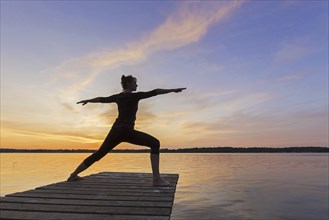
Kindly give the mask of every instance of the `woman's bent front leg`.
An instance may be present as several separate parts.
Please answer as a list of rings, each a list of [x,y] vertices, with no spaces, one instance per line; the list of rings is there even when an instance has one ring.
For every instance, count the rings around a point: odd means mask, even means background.
[[[156,186],[170,186],[170,183],[160,177],[159,165],[160,163],[160,153],[159,155],[160,144],[159,140],[152,136],[146,133],[134,130],[133,129],[127,137],[128,137],[126,141],[130,143],[149,147],[151,148],[151,152],[150,157],[152,169],[153,177],[153,185]]]

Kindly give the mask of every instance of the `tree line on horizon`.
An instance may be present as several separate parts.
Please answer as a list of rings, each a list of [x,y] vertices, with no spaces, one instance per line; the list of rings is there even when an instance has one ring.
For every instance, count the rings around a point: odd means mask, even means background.
[[[316,147],[310,146],[308,147],[282,147],[278,148],[272,147],[201,147],[187,148],[167,149],[169,148],[160,149],[160,152],[165,153],[329,153],[329,147]],[[0,153],[92,153],[97,150],[83,149],[49,149],[20,149],[4,148],[0,148]],[[147,153],[151,151],[148,149],[115,149],[110,152],[117,153]]]

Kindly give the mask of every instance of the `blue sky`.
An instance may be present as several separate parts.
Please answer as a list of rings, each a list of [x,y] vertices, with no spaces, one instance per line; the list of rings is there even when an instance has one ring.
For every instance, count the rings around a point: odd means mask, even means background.
[[[290,146],[328,146],[328,1],[163,1],[157,2],[147,1],[1,1],[1,147],[30,148],[97,148],[107,133],[116,116],[116,105],[89,104],[83,107],[75,104],[78,100],[102,96],[107,96],[121,91],[120,78],[122,74],[131,74],[137,77],[140,90],[145,91],[157,88],[188,87],[183,93],[160,96],[141,102],[136,128],[147,132],[159,138],[163,147],[172,148],[203,146],[271,146],[275,147]],[[133,147],[123,143],[120,148]]]

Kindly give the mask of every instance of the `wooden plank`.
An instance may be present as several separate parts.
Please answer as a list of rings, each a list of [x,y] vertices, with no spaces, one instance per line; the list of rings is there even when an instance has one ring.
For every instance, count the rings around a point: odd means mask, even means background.
[[[141,176],[133,175],[129,176],[125,175],[122,176],[118,175],[113,176],[109,175],[98,175],[92,174],[88,176],[85,176],[85,178],[90,179],[128,179],[136,179],[147,180],[151,180],[154,178],[150,176]],[[161,178],[166,179],[172,181],[177,181],[177,177],[173,176],[169,176],[167,177],[163,177]]]
[[[149,186],[153,186],[153,181],[150,179],[117,179],[99,178],[85,178],[85,179],[81,181],[91,183],[102,183],[113,184],[118,183],[126,185],[132,184],[136,185],[136,184]],[[168,180],[171,184],[177,184],[175,183],[177,182]]]
[[[117,185],[119,184],[125,186],[141,186],[154,187],[152,182],[148,181],[142,181],[142,180],[138,182],[136,181],[122,181],[106,180],[107,179],[100,180],[96,180],[92,179],[94,180],[83,180],[81,181],[91,184],[102,184],[113,185]],[[175,183],[170,183],[173,184],[177,184]]]
[[[106,174],[102,175],[100,174],[94,175],[96,174],[92,174],[88,176],[85,177],[97,178],[100,179],[102,178],[115,179],[139,179],[152,180],[153,178],[153,176],[151,175],[148,176],[144,175],[136,174],[138,175],[125,175],[115,174],[110,173],[112,174]],[[168,176],[161,175],[162,178],[170,180],[177,180],[177,176],[173,175],[170,176],[166,175]]]
[[[117,178],[119,177],[114,178],[110,178],[106,176],[102,177],[103,176],[89,176],[91,177],[86,177],[85,180],[92,181],[104,181],[119,182],[123,182],[122,180],[129,182],[133,181],[140,182],[147,182],[152,183],[153,179],[153,178],[134,177],[129,178],[127,177],[123,177]],[[174,178],[165,178],[163,179],[167,180],[172,183],[176,183],[176,179]]]
[[[96,175],[97,176],[109,176],[113,177],[118,176],[122,177],[126,176],[131,177],[131,176],[142,177],[153,177],[153,174],[151,173],[136,173],[118,172],[100,172],[96,174],[91,174],[90,176]],[[161,177],[172,177],[177,178],[180,176],[177,174],[168,174],[165,173],[161,174]]]
[[[144,208],[136,207],[122,207],[100,206],[90,206],[72,205],[42,204],[34,205],[36,204],[18,203],[9,203],[1,202],[0,205],[1,210],[6,210],[37,211],[48,212],[53,211],[51,212],[74,213],[91,213],[124,215],[122,214],[131,215],[141,215],[162,216],[166,216],[170,215],[170,208],[156,207],[142,207]]]
[[[110,185],[106,183],[93,183],[82,181],[78,181],[76,182],[72,182],[69,184],[66,183],[68,182],[62,182],[51,184],[45,186],[37,187],[36,189],[40,188],[57,187],[64,187],[89,188],[97,188],[116,189],[123,189],[127,190],[134,189],[155,189],[155,188],[154,186],[136,185],[130,184],[132,185],[124,185],[119,183],[117,184],[112,184]],[[156,188],[157,189],[163,191],[175,191],[175,186],[171,186],[173,187],[160,187]]]
[[[138,207],[165,207],[170,208],[173,204],[170,202],[148,201],[131,201],[103,200],[92,200],[92,202],[89,200],[77,199],[71,200],[73,199],[67,199],[47,198],[43,198],[23,197],[2,197],[1,200],[2,204],[4,202],[11,203],[9,202],[20,203],[41,204],[56,204],[60,205],[61,204],[66,205],[64,204],[73,205],[82,205],[103,206],[110,206],[117,207],[115,206]]]
[[[165,174],[161,176],[171,182],[172,186],[168,187],[152,187],[153,179],[152,173],[142,173],[102,172],[102,173],[86,176],[84,180],[75,182],[60,182],[39,187],[37,189],[8,195],[5,197],[0,198],[0,207],[1,213],[0,218],[15,219],[116,219],[120,220],[135,219],[152,219],[157,220],[170,219],[171,212],[178,178],[178,174]]]
[[[116,185],[120,184],[127,185],[135,185],[144,186],[153,187],[153,180],[140,179],[136,180],[132,179],[115,179],[97,178],[92,178],[94,179],[89,179],[81,180],[81,182],[85,182],[91,184],[101,184]],[[165,179],[173,185],[176,185],[176,182]]]
[[[103,190],[120,192],[138,192],[153,193],[157,193],[161,194],[166,193],[174,193],[176,189],[172,188],[164,188],[166,187],[160,188],[161,187],[157,188],[156,187],[150,188],[136,188],[138,187],[132,188],[127,188],[123,186],[119,188],[111,186],[111,187],[104,186],[100,187],[95,187],[97,186],[90,185],[87,187],[76,185],[55,185],[53,186],[39,187],[34,190],[64,190],[62,191],[69,190],[81,190],[88,189],[91,191],[101,191]]]
[[[135,175],[130,175],[114,173],[108,173],[104,174],[93,174],[89,175],[90,177],[101,178],[111,178],[116,179],[114,178],[121,179],[123,178],[128,179],[134,178],[143,179],[153,179],[153,175],[142,175],[138,173]],[[162,178],[166,179],[173,180],[177,179],[177,175],[161,175]]]
[[[140,189],[144,188],[153,189],[157,188],[160,190],[170,190],[175,189],[176,183],[169,183],[172,185],[165,187],[155,187],[150,183],[144,184],[140,184],[136,181],[137,182],[123,182],[124,180],[121,182],[118,181],[114,182],[110,180],[108,181],[93,181],[79,180],[81,181],[67,182],[63,182],[55,183],[47,185],[40,187],[57,186],[67,186],[65,187],[71,186],[73,187],[78,186],[76,187],[82,186],[99,187],[118,188],[140,188]]]
[[[42,193],[46,193],[53,194],[51,193],[60,194],[70,194],[89,195],[105,195],[112,196],[110,195],[117,196],[142,196],[163,197],[170,197],[174,196],[174,193],[168,192],[151,192],[137,191],[133,192],[117,191],[110,191],[101,189],[93,190],[94,189],[78,190],[73,189],[67,190],[63,189],[65,190],[58,189],[60,190],[52,189],[51,190],[45,189],[37,189],[39,190],[34,190]]]
[[[142,192],[140,191],[146,192],[150,192],[169,193],[175,193],[175,189],[165,189],[147,188],[141,188],[133,187],[135,188],[129,187],[130,188],[125,188],[122,186],[118,188],[119,187],[108,187],[106,186],[102,187],[98,186],[94,186],[86,185],[88,186],[83,185],[81,186],[77,185],[75,186],[55,185],[53,186],[39,187],[35,189],[38,190],[69,190],[73,189],[78,190],[88,190],[86,189],[95,190],[101,190],[114,191],[121,192],[119,191],[132,192]]]
[[[9,210],[1,210],[0,214],[0,218],[3,219],[16,219],[33,220],[37,219],[44,220],[50,220],[59,219],[68,220],[66,219],[75,220],[130,220],[169,220],[169,216],[146,216],[140,215],[136,216],[128,215],[112,215],[89,213],[66,213],[50,212],[16,211],[18,210],[13,211]]]
[[[107,200],[114,201],[112,200],[123,201],[157,201],[172,202],[172,197],[159,197],[141,196],[135,197],[137,196],[117,196],[97,195],[92,196],[88,195],[84,195],[72,194],[73,195],[67,194],[53,194],[39,193],[36,189],[35,191],[27,192],[16,193],[8,195],[5,196],[8,197],[19,197],[40,198],[50,198],[75,199],[96,200]]]
[[[53,185],[37,187],[36,189],[61,189],[65,190],[78,189],[91,189],[95,190],[99,189],[120,191],[133,192],[137,191],[154,192],[175,192],[175,189],[173,188],[161,188],[147,187],[127,186],[109,186],[89,185],[84,185],[80,184],[72,185],[62,184],[64,185],[59,184],[55,184]]]
[[[93,174],[84,178],[87,180],[108,180],[106,181],[113,180],[117,180],[121,181],[123,179],[127,181],[131,180],[136,181],[144,181],[142,182],[150,181],[150,183],[153,179],[153,175],[149,173],[133,173],[135,174],[127,173],[103,172],[104,173]],[[178,174],[161,174],[161,177],[169,181],[170,182],[176,183],[178,179]]]

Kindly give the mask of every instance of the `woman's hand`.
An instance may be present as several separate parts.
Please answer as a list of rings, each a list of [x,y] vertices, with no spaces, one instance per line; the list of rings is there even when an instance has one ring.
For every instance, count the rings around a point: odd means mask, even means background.
[[[88,100],[83,100],[76,103],[78,104],[82,103],[82,105],[86,105],[88,102]]]
[[[176,93],[181,92],[187,88],[176,88],[178,89],[173,89],[173,93],[174,92]]]

